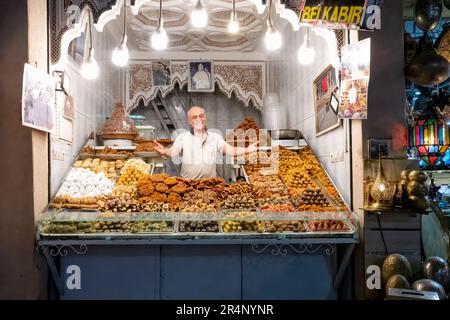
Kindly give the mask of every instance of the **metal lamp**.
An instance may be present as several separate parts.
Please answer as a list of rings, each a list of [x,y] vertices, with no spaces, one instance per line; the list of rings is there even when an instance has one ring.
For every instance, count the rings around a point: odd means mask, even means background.
[[[447,150],[450,142],[448,128],[446,123],[442,116],[438,115],[434,109],[430,108],[427,112],[416,119],[415,125],[407,129],[407,146],[410,153],[415,155],[425,163],[427,167],[431,168],[439,165]]]
[[[371,208],[375,210],[388,210],[392,208],[392,201],[394,196],[395,190],[395,186],[389,182],[385,176],[381,161],[381,155],[379,155],[378,172],[375,180],[371,188],[370,192],[372,197],[374,201],[371,205]]]

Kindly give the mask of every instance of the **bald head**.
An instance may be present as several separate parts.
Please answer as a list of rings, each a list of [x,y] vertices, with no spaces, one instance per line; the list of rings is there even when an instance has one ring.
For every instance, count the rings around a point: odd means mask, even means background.
[[[187,114],[189,123],[193,129],[198,131],[205,130],[206,130],[206,125],[207,121],[206,112],[204,108],[198,106],[194,106],[189,109],[189,110]]]
[[[188,113],[187,114],[189,119],[192,114],[197,114],[201,113],[206,114],[206,113],[205,109],[199,106],[193,106],[188,110]]]

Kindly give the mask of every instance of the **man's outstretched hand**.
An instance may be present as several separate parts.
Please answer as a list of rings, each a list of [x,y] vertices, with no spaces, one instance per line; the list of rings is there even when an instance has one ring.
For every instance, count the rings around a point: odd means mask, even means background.
[[[256,142],[248,146],[246,152],[248,153],[252,153],[258,151],[259,141]]]
[[[155,151],[161,155],[165,156],[165,150],[164,146],[163,146],[155,140],[153,142]]]

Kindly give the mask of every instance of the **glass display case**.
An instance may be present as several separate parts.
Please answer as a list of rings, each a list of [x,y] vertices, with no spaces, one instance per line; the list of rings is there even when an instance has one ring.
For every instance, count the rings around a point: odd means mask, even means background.
[[[239,235],[243,236],[248,235],[292,234],[308,236],[348,234],[353,234],[357,231],[358,219],[352,212],[323,212],[319,213],[305,212],[253,212],[249,211],[237,212],[197,212],[193,213],[175,212],[150,212],[116,213],[109,212],[65,210],[50,210],[38,216],[37,223],[38,238],[67,237],[123,237],[149,235],[164,235],[169,236],[197,234],[204,234]]]

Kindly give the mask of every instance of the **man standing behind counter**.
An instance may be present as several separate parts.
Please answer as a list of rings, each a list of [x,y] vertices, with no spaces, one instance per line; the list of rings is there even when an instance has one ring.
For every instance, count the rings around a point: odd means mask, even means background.
[[[217,176],[216,167],[216,154],[225,154],[231,156],[238,156],[257,151],[258,142],[252,144],[245,148],[231,146],[223,140],[221,136],[208,130],[206,113],[204,109],[198,106],[194,106],[188,112],[188,120],[192,131],[179,134],[171,148],[165,148],[160,144],[155,141],[155,150],[160,154],[170,158],[174,158],[181,155],[181,172],[180,174],[183,178],[190,179],[212,178]]]

